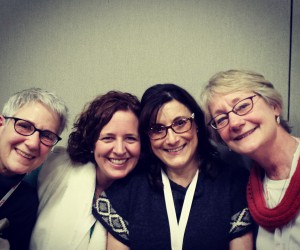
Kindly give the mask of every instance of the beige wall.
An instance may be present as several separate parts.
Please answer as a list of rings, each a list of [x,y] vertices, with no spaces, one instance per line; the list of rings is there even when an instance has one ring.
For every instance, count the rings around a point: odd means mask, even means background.
[[[291,84],[290,91],[291,95],[290,106],[290,123],[293,128],[293,133],[298,136],[300,136],[300,0],[294,0],[293,17],[292,47],[291,68]]]
[[[84,104],[96,95],[114,89],[132,92],[140,97],[146,87],[159,82],[172,82],[183,86],[198,99],[200,88],[214,72],[231,68],[252,69],[261,73],[271,80],[283,95],[286,113],[287,115],[289,86],[289,71],[290,0],[204,0],[200,1],[192,0],[90,0],[80,1],[58,0],[1,0],[0,8],[0,107],[6,101],[8,96],[21,89],[33,86],[45,88],[58,93],[66,100],[71,112],[70,128],[76,114],[80,112]],[[295,52],[293,56],[291,94],[291,109],[290,118],[299,136],[300,132],[300,116],[296,111],[300,103],[298,86],[299,82],[299,26],[294,25],[294,32],[298,34],[294,36]],[[295,19],[299,23],[299,12],[294,11]],[[63,134],[65,144],[69,130]],[[294,0],[294,5],[299,7],[299,0]]]

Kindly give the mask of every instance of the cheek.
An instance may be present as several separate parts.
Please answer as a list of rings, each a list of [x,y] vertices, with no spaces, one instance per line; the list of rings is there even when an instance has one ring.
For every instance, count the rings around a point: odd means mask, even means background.
[[[4,138],[3,136],[3,141],[6,141],[6,143],[12,145],[16,145],[21,143],[25,141],[26,139],[27,138],[23,136],[15,133],[11,133],[9,134],[5,134]],[[44,148],[44,147],[43,148],[45,152],[47,148]],[[41,147],[44,146],[44,145],[41,145]],[[47,151],[49,151],[52,149],[50,148],[51,149]]]
[[[229,136],[229,130],[228,126],[220,130],[217,130],[216,132],[216,136],[218,136],[224,141],[228,140]]]
[[[94,149],[93,156],[96,162],[98,163],[102,158],[105,154],[105,153],[109,151],[108,148],[104,145],[106,144],[98,145],[96,144]]]
[[[40,156],[43,160],[44,159],[47,157],[50,152],[52,148],[51,147],[47,147],[47,146],[41,144],[41,147]]]
[[[150,146],[152,150],[152,152],[156,155],[157,155],[157,151],[161,146],[163,144],[157,141],[151,141],[151,145]]]
[[[104,161],[104,159],[101,153],[95,151],[94,154],[94,158],[97,166],[102,166]]]
[[[138,144],[134,144],[130,145],[127,147],[130,154],[135,157],[139,157],[140,155],[141,147],[139,142]]]
[[[46,147],[48,146],[41,145],[40,153],[38,158],[36,160],[34,165],[36,166],[31,166],[34,168],[39,167],[46,159],[52,148]]]

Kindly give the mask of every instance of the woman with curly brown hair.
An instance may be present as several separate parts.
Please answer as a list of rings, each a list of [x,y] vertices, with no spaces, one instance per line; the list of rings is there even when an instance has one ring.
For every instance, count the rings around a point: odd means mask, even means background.
[[[137,97],[130,94],[117,91],[111,91],[106,94],[97,97],[87,105],[76,121],[72,132],[69,137],[67,149],[57,148],[53,151],[44,165],[39,176],[38,185],[38,191],[40,200],[39,215],[31,240],[31,249],[106,249],[106,231],[92,215],[92,208],[93,200],[116,179],[123,178],[134,169],[139,159],[140,151],[139,123],[140,103]]]

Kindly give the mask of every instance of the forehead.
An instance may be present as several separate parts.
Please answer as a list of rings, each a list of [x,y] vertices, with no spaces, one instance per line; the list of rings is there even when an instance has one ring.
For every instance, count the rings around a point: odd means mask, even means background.
[[[156,122],[169,122],[174,120],[175,118],[185,116],[187,117],[191,115],[191,111],[183,104],[179,102],[176,100],[172,100],[172,101],[165,103],[159,110],[157,116]]]
[[[229,108],[232,108],[235,104],[244,99],[254,94],[253,92],[245,91],[237,91],[235,92],[223,94],[214,94],[211,99],[209,106],[210,113],[212,114],[225,111]]]
[[[54,132],[57,132],[60,124],[60,120],[59,115],[52,110],[48,107],[38,102],[32,102],[22,106],[21,108],[17,110],[13,116],[30,121],[31,122],[37,127],[41,129],[47,129]]]
[[[224,106],[232,106],[239,102],[240,101],[254,94],[253,92],[245,91],[236,91],[236,92],[224,94],[214,94],[211,99],[209,105],[210,109],[213,108]]]
[[[138,129],[138,119],[134,113],[130,110],[121,110],[116,112],[115,112],[110,121],[102,128],[101,133],[112,133],[113,131],[118,132],[135,131]]]

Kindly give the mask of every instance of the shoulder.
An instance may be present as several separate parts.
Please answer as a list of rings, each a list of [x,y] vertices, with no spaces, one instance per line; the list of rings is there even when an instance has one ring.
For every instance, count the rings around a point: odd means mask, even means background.
[[[149,183],[148,182],[148,181],[146,172],[138,168],[136,168],[124,178],[117,180],[105,191],[108,193],[112,193],[116,191],[114,190],[118,190],[120,193],[120,189],[121,187],[121,192],[123,192],[123,190],[128,190],[128,191],[139,187],[141,188]]]
[[[66,178],[67,175],[78,167],[79,170],[81,166],[89,165],[93,166],[93,164],[92,163],[82,164],[77,164],[72,162],[66,149],[67,148],[61,147],[55,147],[50,153],[48,157],[45,162],[44,162],[39,174],[38,181],[39,185],[42,185],[45,181],[50,180],[52,182],[56,180],[60,182],[62,178]]]
[[[76,164],[72,162],[65,148],[57,147],[50,154],[48,158],[45,162],[39,174],[38,181],[38,193],[40,200],[40,208],[42,208],[50,198],[54,195],[62,195],[65,190],[71,185],[72,187],[76,184],[75,182],[81,183],[88,186],[94,184],[95,178],[95,167],[93,163],[80,164]]]
[[[246,164],[248,164],[251,162],[247,163],[239,162],[240,161],[236,160],[233,158],[231,161],[225,160],[222,158],[215,158],[212,163],[218,166],[218,172],[217,176],[219,176],[219,178],[225,178],[234,179],[238,177],[242,179],[248,179],[250,171]]]
[[[145,172],[138,169],[135,169],[126,177],[122,179],[115,181],[109,188],[104,191],[101,195],[95,202],[93,208],[93,214],[112,235],[125,245],[129,245],[129,237],[130,219],[133,214],[135,214],[135,206],[139,206],[141,205],[140,201],[146,197],[149,197],[150,187],[147,180],[147,176]]]

